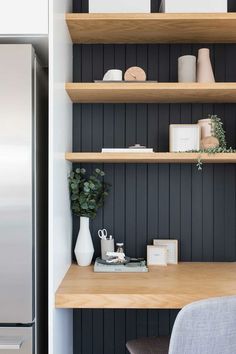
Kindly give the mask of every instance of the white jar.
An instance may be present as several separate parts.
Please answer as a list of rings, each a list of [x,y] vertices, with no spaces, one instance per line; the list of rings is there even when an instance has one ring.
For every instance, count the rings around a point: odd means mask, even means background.
[[[179,57],[178,62],[178,81],[181,82],[196,82],[196,57],[191,55],[187,55]]]

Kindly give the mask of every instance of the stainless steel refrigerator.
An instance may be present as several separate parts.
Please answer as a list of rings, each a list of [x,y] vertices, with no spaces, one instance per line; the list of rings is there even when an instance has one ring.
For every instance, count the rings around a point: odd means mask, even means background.
[[[0,45],[0,354],[34,354],[47,354],[46,334],[47,330],[47,75],[39,64],[32,45],[5,45]]]

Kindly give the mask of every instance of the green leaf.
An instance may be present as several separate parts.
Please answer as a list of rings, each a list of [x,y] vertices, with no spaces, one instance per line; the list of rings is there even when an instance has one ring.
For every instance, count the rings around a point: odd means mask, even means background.
[[[82,209],[88,209],[88,204],[87,203],[83,203],[81,206]]]
[[[71,205],[71,210],[75,215],[86,216],[92,218],[96,216],[98,210],[104,203],[105,198],[108,194],[108,184],[103,181],[99,178],[105,176],[104,172],[97,168],[90,177],[85,176],[86,170],[78,167],[76,170],[71,172],[68,178],[69,185],[70,189]]]

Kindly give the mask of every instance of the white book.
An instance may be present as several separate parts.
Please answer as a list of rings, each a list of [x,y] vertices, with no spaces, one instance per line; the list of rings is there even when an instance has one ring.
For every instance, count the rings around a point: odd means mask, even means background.
[[[102,153],[152,153],[154,152],[152,148],[143,148],[139,149],[131,148],[103,148],[102,151]]]

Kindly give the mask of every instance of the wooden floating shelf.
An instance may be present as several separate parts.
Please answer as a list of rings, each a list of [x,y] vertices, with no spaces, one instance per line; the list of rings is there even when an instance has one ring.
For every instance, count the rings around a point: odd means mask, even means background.
[[[65,86],[67,92],[73,103],[220,103],[236,103],[236,83],[208,83],[204,84],[200,83],[67,83]]]
[[[65,156],[67,160],[71,162],[84,163],[197,163],[198,159],[201,158],[201,161],[205,163],[236,163],[236,153],[219,153],[215,154],[199,153],[138,153],[85,153],[87,152],[78,153],[68,152]]]
[[[143,14],[96,14],[70,13],[66,15],[66,19],[73,43],[169,43],[236,43],[236,13],[192,14],[165,14],[161,13]]]
[[[166,267],[150,267],[149,273],[94,273],[92,267],[80,267],[76,265],[72,265],[58,289],[56,293],[55,300],[57,308],[115,308],[153,309],[178,309],[192,302],[213,297],[236,295],[236,263],[181,263],[177,265],[169,265]]]

